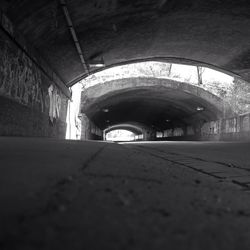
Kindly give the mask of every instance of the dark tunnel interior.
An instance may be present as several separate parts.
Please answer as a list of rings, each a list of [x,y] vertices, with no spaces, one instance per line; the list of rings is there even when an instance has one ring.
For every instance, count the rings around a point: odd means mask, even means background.
[[[93,104],[89,109],[85,111],[86,113],[93,122],[102,129],[105,129],[110,126],[131,121],[143,124],[149,127],[154,127],[161,130],[175,126],[191,125],[199,121],[204,122],[217,119],[220,115],[220,110],[216,109],[213,105],[209,104],[200,98],[191,95],[184,92],[169,90],[165,88],[156,88],[142,89],[138,88],[134,90],[130,90],[126,91],[106,97],[103,97],[101,101],[97,100],[97,105]],[[204,110],[197,110],[200,106]],[[108,113],[103,111],[108,108]]]

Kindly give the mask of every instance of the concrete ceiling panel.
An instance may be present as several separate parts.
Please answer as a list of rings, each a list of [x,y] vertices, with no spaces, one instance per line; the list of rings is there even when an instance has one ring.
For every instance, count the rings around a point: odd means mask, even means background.
[[[185,58],[205,62],[228,70],[240,72],[242,70],[250,68],[250,18],[249,14],[250,2],[245,0],[232,1],[228,0],[192,0],[188,1],[180,0],[135,0],[131,1],[117,0],[68,0],[66,3],[87,62],[103,58],[106,66],[134,59],[139,59],[159,56],[164,57],[174,57]],[[41,0],[33,1],[29,0],[7,1],[1,0],[0,5],[15,25],[31,42],[49,62],[62,79],[67,83],[85,73],[83,69],[72,40],[61,9],[57,1]]]

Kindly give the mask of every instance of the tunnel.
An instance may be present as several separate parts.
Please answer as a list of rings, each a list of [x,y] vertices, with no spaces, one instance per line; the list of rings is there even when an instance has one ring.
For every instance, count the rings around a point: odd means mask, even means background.
[[[0,0],[0,249],[7,250],[95,249],[126,250],[185,250],[216,249],[221,250],[250,249],[250,203],[249,199],[250,181],[250,28],[250,3],[246,0],[132,0],[35,0]],[[122,138],[120,130],[129,132],[127,139]]]
[[[117,124],[112,126],[108,125],[108,128],[103,131],[103,139],[106,140],[107,140],[110,132],[117,131],[119,132],[120,130],[120,134],[124,134],[125,135],[124,133],[128,132],[132,133],[129,138],[129,136],[124,136],[125,140],[126,141],[131,140],[141,140],[148,136],[147,132],[149,131],[145,130],[143,125],[132,122],[129,123],[119,124]],[[122,141],[124,140],[123,138],[119,139],[119,135],[116,140],[118,141]]]
[[[149,135],[144,140],[156,139],[156,132],[161,132],[177,128],[183,131],[183,138],[188,135],[188,128],[194,132],[190,136],[194,139],[197,130],[197,140],[200,134],[199,130],[201,126],[207,122],[214,121],[234,115],[233,107],[223,99],[200,87],[183,82],[178,82],[165,79],[149,78],[143,78],[128,78],[110,81],[87,88],[82,94],[81,110],[96,126],[102,130],[106,129],[113,125],[125,123],[131,121],[144,125]]]

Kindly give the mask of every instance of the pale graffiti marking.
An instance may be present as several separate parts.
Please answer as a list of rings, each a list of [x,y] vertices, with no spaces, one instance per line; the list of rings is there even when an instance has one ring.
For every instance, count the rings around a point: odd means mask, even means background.
[[[220,122],[218,121],[213,121],[205,123],[204,123],[202,127],[201,128],[201,133],[204,134],[215,135],[220,133]]]
[[[226,122],[225,125],[225,130],[226,128],[225,132],[228,133],[232,133],[236,132],[237,120],[236,118],[231,118],[233,119],[228,119],[224,122]]]
[[[48,87],[49,99],[49,115],[51,122],[55,121],[53,120],[59,118],[60,114],[61,106],[61,97],[59,91],[54,85],[50,85],[49,89]]]
[[[182,128],[175,128],[173,132],[173,135],[176,136],[183,136],[184,134],[184,132]]]

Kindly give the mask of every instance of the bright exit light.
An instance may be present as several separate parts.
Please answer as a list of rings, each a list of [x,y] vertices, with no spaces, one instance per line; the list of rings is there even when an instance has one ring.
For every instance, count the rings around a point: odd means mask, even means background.
[[[78,83],[71,88],[72,94],[72,99],[68,102],[67,117],[67,122],[66,139],[76,140],[80,140],[81,136],[81,125],[80,112],[79,114],[80,109],[81,95],[82,88],[82,84]]]
[[[108,111],[109,113],[109,109],[105,108],[104,110],[103,108],[103,112],[107,113]]]
[[[204,109],[204,107],[197,107],[196,110],[199,111],[203,111]]]
[[[106,140],[109,141],[131,141],[135,140],[135,134],[130,131],[121,129],[117,130],[115,130],[111,131],[106,134]]]
[[[149,78],[166,79],[180,83],[187,83],[191,85],[196,86],[210,92],[215,95],[221,98],[232,95],[233,90],[235,86],[235,78],[232,76],[205,66],[193,65],[189,65],[178,63],[174,63],[158,61],[145,61],[143,62],[131,63],[124,65],[117,66],[105,69],[99,72],[90,75],[81,81],[82,84],[85,90],[90,87],[110,81],[128,78]]]

